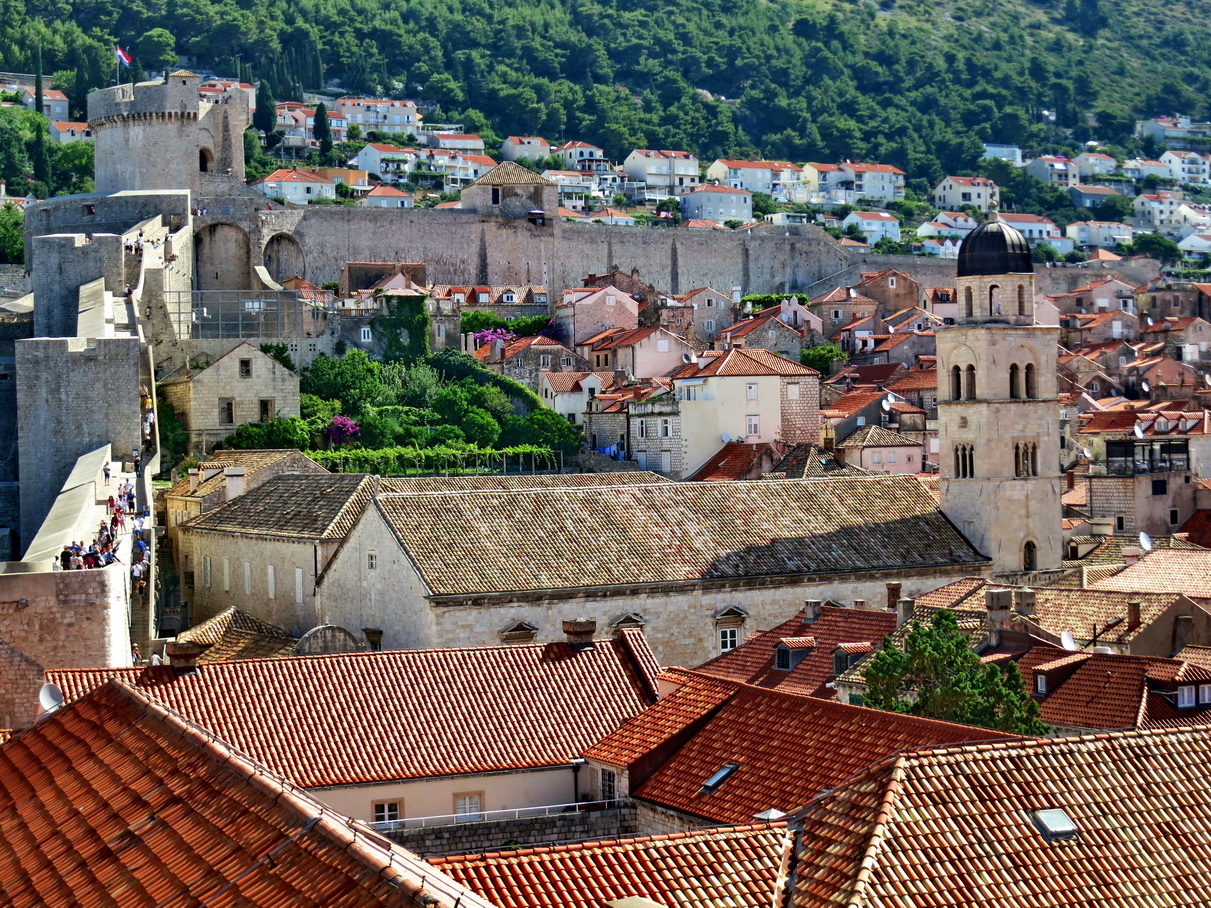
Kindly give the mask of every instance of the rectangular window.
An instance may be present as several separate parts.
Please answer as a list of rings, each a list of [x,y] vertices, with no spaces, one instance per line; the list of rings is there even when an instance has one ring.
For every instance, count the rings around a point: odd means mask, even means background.
[[[713,332],[715,329],[715,324],[714,320],[708,319],[704,323],[704,330],[708,332]]]
[[[208,588],[211,586],[211,558],[208,556],[202,556],[202,583],[203,587]]]
[[[372,331],[370,327],[366,326],[361,328],[361,343],[370,343],[372,340]]]
[[[746,433],[750,436],[760,436],[759,420],[758,416],[754,415],[750,415],[746,417]]]
[[[246,596],[252,595],[251,563],[248,561],[243,562],[244,586],[244,592]]]
[[[788,399],[793,400],[799,399],[800,393],[800,383],[796,382],[788,383],[787,390],[787,395]]]
[[[784,647],[780,647],[775,650],[775,669],[780,670],[789,671],[791,668],[791,657],[790,650]]]
[[[274,417],[275,408],[273,399],[261,399],[259,402],[259,422],[264,423],[271,421]]]
[[[239,359],[239,374],[240,378],[250,378],[252,375],[252,363],[251,359]]]
[[[662,418],[660,421],[660,437],[664,438],[671,437],[671,420],[667,418]]]
[[[602,768],[600,771],[601,793],[601,799],[605,801],[614,801],[617,797],[617,788],[616,775],[614,771]]]
[[[482,791],[472,793],[462,793],[454,795],[454,802],[456,819],[457,823],[484,821],[484,815],[482,809]]]
[[[1035,692],[1040,695],[1045,695],[1047,692],[1046,676],[1040,673],[1035,675]]]
[[[1200,705],[1206,705],[1211,704],[1211,684],[1201,684],[1198,686],[1199,700]]]
[[[400,801],[392,801],[388,802],[374,802],[373,809],[374,822],[378,823],[387,822],[392,822],[400,820],[402,814]]]
[[[873,452],[872,455],[871,460],[873,464],[882,464],[882,454],[879,452]]]
[[[1176,526],[1179,524],[1180,520],[1179,510],[1176,508],[1171,508],[1169,511],[1169,524],[1172,526]]]
[[[722,628],[719,630],[720,652],[727,652],[735,649],[738,645],[738,628]]]
[[[275,565],[268,563],[266,572],[267,590],[267,598],[274,599],[276,595],[276,574]]]
[[[1166,495],[1168,491],[1166,479],[1154,479],[1151,484],[1151,494],[1154,496],[1161,496]]]
[[[1125,530],[1125,517],[1119,514],[1116,518],[1116,530],[1121,532]]]
[[[295,603],[303,603],[304,585],[303,570],[300,568],[295,568]]]
[[[658,352],[668,352],[669,348],[669,342],[667,338],[659,338],[657,341]]]
[[[226,592],[230,591],[230,560],[224,557],[223,562],[223,590]]]
[[[377,570],[377,555],[374,551],[367,554],[367,570]]]
[[[637,423],[637,433],[639,438],[643,439],[647,437],[646,424],[646,420],[639,419]]]
[[[1192,685],[1185,685],[1178,688],[1177,697],[1177,707],[1183,709],[1193,708],[1196,704],[1195,699],[1195,687]]]
[[[234,425],[234,399],[219,399],[219,420],[221,425]]]
[[[888,455],[887,461],[890,465],[896,463],[896,456],[894,452],[889,452]]]
[[[758,400],[758,385],[755,383],[748,383],[746,386],[746,399],[751,400]]]
[[[540,357],[540,369],[549,369],[551,364],[551,358],[550,354],[541,354]]]

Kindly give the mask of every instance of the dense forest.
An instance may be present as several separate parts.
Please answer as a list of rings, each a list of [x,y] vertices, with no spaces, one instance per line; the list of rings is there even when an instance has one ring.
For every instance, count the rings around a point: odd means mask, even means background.
[[[910,174],[912,188],[925,192],[943,173],[970,170],[985,140],[1041,147],[1063,143],[1061,128],[1075,129],[1073,137],[1125,142],[1136,115],[1180,111],[1204,117],[1211,97],[1211,23],[1200,0],[999,0],[885,0],[881,6],[866,0],[671,0],[659,5],[640,0],[288,0],[0,0],[0,69],[32,72],[40,48],[48,79],[81,103],[86,90],[113,82],[115,42],[133,52],[136,65],[123,78],[183,62],[202,72],[270,80],[278,100],[327,86],[423,99],[433,106],[428,119],[457,120],[488,134],[537,134],[553,141],[574,137],[598,142],[616,159],[635,146],[689,148],[704,157],[757,155],[801,161],[861,158],[893,163]]]

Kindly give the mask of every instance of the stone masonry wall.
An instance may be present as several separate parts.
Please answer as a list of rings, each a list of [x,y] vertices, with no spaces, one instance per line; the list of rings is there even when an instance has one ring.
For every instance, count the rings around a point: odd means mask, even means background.
[[[618,808],[572,812],[540,817],[459,824],[452,826],[393,830],[385,833],[386,837],[425,857],[501,850],[515,845],[529,847],[582,841],[588,839],[615,838],[635,834],[641,830],[637,825],[637,809],[633,806]]]
[[[789,444],[805,443],[818,444],[820,439],[820,385],[819,378],[812,376],[782,377],[779,388],[782,417],[781,439]],[[793,384],[798,386],[798,399],[789,398],[788,387]]]

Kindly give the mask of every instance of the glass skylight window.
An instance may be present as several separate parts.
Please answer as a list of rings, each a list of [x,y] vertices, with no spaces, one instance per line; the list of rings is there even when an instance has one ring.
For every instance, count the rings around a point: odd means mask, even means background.
[[[739,768],[739,764],[735,763],[727,763],[705,781],[699,793],[710,793],[716,790]]]
[[[1071,838],[1077,835],[1078,829],[1076,825],[1063,809],[1055,808],[1032,811],[1030,815],[1033,821],[1048,840],[1055,840]]]

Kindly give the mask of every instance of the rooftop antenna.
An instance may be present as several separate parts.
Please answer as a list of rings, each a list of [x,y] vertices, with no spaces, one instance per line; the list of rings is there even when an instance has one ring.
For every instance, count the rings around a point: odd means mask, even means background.
[[[41,686],[38,697],[40,705],[45,712],[49,713],[54,711],[61,707],[64,701],[64,696],[60,687],[56,684],[52,682],[47,682]]]
[[[1139,532],[1139,545],[1142,551],[1147,552],[1151,551],[1153,548],[1153,543],[1149,534],[1143,531]]]
[[[1061,633],[1061,645],[1063,649],[1070,652],[1075,652],[1079,650],[1075,640],[1070,632],[1066,630]]]

